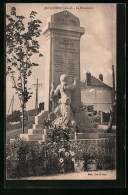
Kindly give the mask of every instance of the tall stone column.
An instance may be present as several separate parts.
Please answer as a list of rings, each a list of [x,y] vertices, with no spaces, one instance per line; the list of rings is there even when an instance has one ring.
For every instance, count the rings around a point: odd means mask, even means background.
[[[51,111],[53,106],[53,110],[54,109],[56,105],[50,105],[50,99],[51,83],[54,83],[54,90],[60,83],[60,75],[64,74],[68,74],[69,82],[72,83],[74,78],[77,77],[78,81],[76,89],[73,91],[72,96],[72,106],[77,109],[78,113],[80,110],[81,101],[80,80],[80,40],[81,36],[85,33],[85,29],[82,27],[80,27],[80,23],[79,18],[78,18],[69,12],[67,11],[62,11],[51,16],[50,21],[45,28],[44,27],[43,33],[45,36],[46,40],[45,73],[45,110]]]

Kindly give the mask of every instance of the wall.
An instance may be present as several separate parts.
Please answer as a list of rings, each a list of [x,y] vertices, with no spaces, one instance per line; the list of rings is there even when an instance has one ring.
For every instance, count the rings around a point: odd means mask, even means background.
[[[86,89],[81,89],[81,101],[86,105],[94,105],[94,110],[108,112],[110,112],[110,107],[112,103],[112,89],[110,88],[99,87],[95,87],[87,86]]]

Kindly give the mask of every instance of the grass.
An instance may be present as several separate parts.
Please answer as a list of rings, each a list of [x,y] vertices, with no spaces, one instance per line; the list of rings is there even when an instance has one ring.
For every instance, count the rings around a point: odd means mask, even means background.
[[[20,134],[22,134],[22,130],[21,125],[17,128],[17,126],[15,125],[6,125],[6,142],[7,142],[11,139],[16,139],[20,137]],[[28,129],[31,128],[32,124],[31,123],[27,123],[25,124],[24,133],[28,133]]]
[[[11,124],[8,122],[6,122],[6,130],[8,131],[18,129],[20,129],[22,126],[21,121],[20,124]]]

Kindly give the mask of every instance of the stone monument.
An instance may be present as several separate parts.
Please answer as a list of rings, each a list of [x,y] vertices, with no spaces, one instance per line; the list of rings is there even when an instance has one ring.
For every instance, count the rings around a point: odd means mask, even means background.
[[[75,77],[78,80],[76,88],[72,93],[72,104],[75,110],[76,108],[78,113],[80,111],[81,103],[80,81],[80,40],[81,36],[85,33],[85,31],[84,27],[80,27],[80,23],[79,19],[68,11],[62,11],[51,16],[50,21],[46,27],[44,28],[43,33],[45,35],[46,41],[46,61],[45,72],[46,70],[45,77],[45,110],[48,110],[49,112],[54,111],[54,110],[56,106],[53,101],[50,100],[51,83],[55,84],[54,85],[54,90],[60,83],[60,76],[65,73],[68,77],[70,83],[72,84]]]
[[[72,91],[71,96],[71,101],[72,111],[74,112],[74,116],[76,119],[77,123],[82,127],[79,128],[83,129],[85,127],[91,127],[91,123],[86,113],[82,113],[81,108],[81,100],[80,77],[80,40],[81,36],[85,33],[85,31],[84,27],[80,27],[80,19],[75,16],[68,11],[67,10],[51,15],[51,16],[47,26],[43,29],[43,35],[45,36],[46,40],[46,53],[45,80],[45,110],[49,112],[47,113],[53,112],[57,106],[56,102],[50,99],[50,95],[51,87],[53,84],[53,89],[57,89],[56,88],[60,83],[60,76],[64,74],[68,75],[68,82],[69,84],[73,84],[74,78],[77,78],[77,84],[74,90]]]
[[[50,20],[47,25],[43,30],[43,34],[46,39],[46,45],[45,50],[46,48],[45,59],[45,97],[44,110],[35,117],[35,122],[32,129],[28,129],[28,134],[21,134],[20,137],[26,140],[45,140],[46,132],[44,125],[44,119],[48,117],[48,114],[55,111],[55,109],[58,105],[56,101],[54,101],[50,96],[51,89],[55,90],[60,83],[60,79],[61,75],[65,75],[68,79],[68,85],[73,85],[74,78],[77,78],[77,82],[74,89],[71,93],[71,103],[73,115],[73,120],[78,125],[81,132],[90,131],[90,128],[92,128],[92,125],[86,113],[81,110],[81,100],[80,77],[80,40],[81,36],[85,33],[84,27],[80,27],[80,23],[79,19],[68,11],[63,11],[58,13],[51,15]],[[69,106],[65,109],[69,110]],[[83,138],[83,134],[79,135]]]

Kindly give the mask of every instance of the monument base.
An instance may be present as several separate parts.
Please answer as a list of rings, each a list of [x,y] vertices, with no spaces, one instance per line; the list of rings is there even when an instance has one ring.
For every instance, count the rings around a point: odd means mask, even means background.
[[[75,133],[75,128],[72,134],[68,134],[69,138],[70,141],[75,140],[83,140],[90,139],[88,140],[95,139],[105,139],[112,136],[115,136],[115,130],[113,130],[113,128],[111,133],[107,133],[107,128],[105,128],[100,126],[97,128],[92,127],[94,126],[91,122],[91,121],[87,115],[84,111],[79,112],[81,113],[75,113],[74,116],[75,120],[77,123],[79,127],[79,133]],[[52,133],[53,131],[53,129],[49,127],[49,130],[47,127],[47,129],[45,128],[44,119],[47,119],[48,117],[48,111],[43,111],[36,116],[35,117],[35,124],[33,124],[33,128],[32,129],[28,129],[28,134],[20,134],[20,139],[22,139],[26,141],[38,141],[45,142],[47,138],[48,134]]]
[[[88,128],[92,129],[90,128],[94,128],[94,124],[90,121],[92,120],[90,119],[85,111],[82,111],[74,114],[74,119],[78,125],[80,133],[82,130],[82,132],[86,132],[87,127]]]
[[[105,129],[104,131],[99,129],[91,128],[93,129],[86,129],[86,133],[76,133],[68,134],[69,138],[70,138],[69,141],[78,140],[84,140],[89,139],[87,140],[92,140],[97,139],[95,140],[102,139],[107,139],[107,138],[115,136],[115,132],[111,133],[107,133],[107,132]],[[53,129],[28,129],[28,134],[20,134],[20,139],[22,139],[26,141],[38,141],[45,142],[48,136],[48,134],[49,134],[53,132]]]

